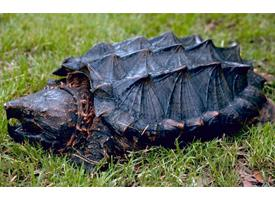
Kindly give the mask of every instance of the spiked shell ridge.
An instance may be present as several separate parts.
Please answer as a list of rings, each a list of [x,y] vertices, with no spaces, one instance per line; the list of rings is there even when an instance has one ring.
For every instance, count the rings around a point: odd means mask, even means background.
[[[114,44],[101,43],[96,45],[81,57],[72,57],[65,59],[60,68],[53,73],[62,77],[74,71],[85,73],[89,78],[91,90],[94,100],[95,115],[101,118],[110,129],[122,136],[134,135],[138,138],[147,137],[152,142],[163,139],[175,138],[184,134],[203,134],[207,136],[212,132],[218,134],[230,132],[237,129],[246,121],[258,115],[259,110],[266,100],[261,91],[264,81],[261,77],[254,73],[250,62],[244,61],[240,56],[240,49],[237,44],[226,48],[216,47],[211,40],[204,40],[198,36],[190,36],[178,39],[171,31],[151,39],[138,37]]]

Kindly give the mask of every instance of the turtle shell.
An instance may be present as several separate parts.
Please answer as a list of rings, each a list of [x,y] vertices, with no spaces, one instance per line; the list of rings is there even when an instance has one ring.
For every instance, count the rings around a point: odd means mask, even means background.
[[[171,31],[156,37],[149,39],[142,37],[136,37],[116,44],[100,43],[91,48],[86,54],[80,57],[71,57],[64,60],[61,67],[54,72],[55,75],[64,76],[74,71],[82,72],[89,77],[91,90],[94,100],[95,115],[100,118],[111,130],[120,135],[134,135],[138,137],[154,138],[149,141],[166,138],[174,138],[186,134],[203,134],[207,136],[233,132],[239,129],[243,123],[259,114],[258,112],[266,100],[261,90],[265,79],[254,73],[251,62],[246,61],[241,58],[239,45],[233,45],[226,48],[216,47],[211,40],[204,40],[199,36],[190,36],[178,39]]]

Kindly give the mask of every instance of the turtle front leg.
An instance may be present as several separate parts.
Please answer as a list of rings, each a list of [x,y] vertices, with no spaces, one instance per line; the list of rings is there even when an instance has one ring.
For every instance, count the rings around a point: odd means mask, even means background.
[[[112,145],[111,137],[109,133],[97,131],[87,138],[81,140],[77,145],[72,147],[70,153],[70,158],[73,162],[74,163],[78,165],[83,165],[86,170],[89,171],[93,170],[96,165],[103,159],[109,157],[108,152],[109,146]]]
[[[113,156],[114,158],[118,158],[131,149],[131,143],[127,138],[117,135],[112,131],[104,124],[100,118],[95,118],[93,122],[93,130],[88,136],[84,136],[81,132],[76,135],[67,148],[64,152],[69,152],[70,158],[75,164],[79,165],[83,165],[87,171],[92,171],[99,162],[103,159],[109,159]]]

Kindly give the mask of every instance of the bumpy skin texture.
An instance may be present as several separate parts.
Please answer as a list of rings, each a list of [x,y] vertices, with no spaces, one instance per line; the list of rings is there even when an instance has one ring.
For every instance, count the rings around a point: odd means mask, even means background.
[[[70,152],[74,161],[78,163],[84,163],[88,169],[104,157],[112,155],[120,155],[129,150],[141,149],[153,145],[161,145],[167,147],[173,147],[177,138],[181,146],[195,138],[208,139],[219,136],[224,133],[231,134],[239,130],[243,124],[257,116],[267,100],[261,91],[265,80],[253,72],[251,63],[243,60],[240,56],[240,50],[238,45],[225,48],[216,48],[211,40],[204,41],[198,36],[191,36],[183,38],[177,38],[173,33],[169,32],[148,40],[142,37],[133,38],[120,43],[112,44],[101,43],[96,45],[83,56],[74,58],[72,57],[65,59],[61,67],[53,73],[59,76],[67,76],[63,80],[51,82],[47,88],[39,93],[17,100],[17,102],[27,101],[39,102],[41,106],[26,105],[16,108],[23,111],[14,113],[16,103],[10,101],[6,106],[8,118],[16,117],[19,113],[23,113],[31,107],[33,115],[27,117],[37,122],[37,115],[40,121],[36,123],[35,127],[39,126],[39,134],[34,134],[28,123],[22,123],[22,127],[9,127],[10,136],[22,142],[25,138],[45,144],[44,146],[56,149],[60,152]],[[63,123],[52,122],[52,126],[43,126],[48,119],[52,120],[52,112],[50,108],[56,105],[43,104],[43,100],[33,101],[35,99],[44,99],[49,92],[55,94],[55,99],[62,99],[61,110]],[[56,127],[55,130],[45,131],[45,127]],[[45,119],[41,118],[41,107],[42,106]],[[67,132],[65,127],[72,127]],[[27,118],[21,114],[20,119]],[[52,145],[54,141],[58,145]],[[68,113],[72,114],[68,118]]]

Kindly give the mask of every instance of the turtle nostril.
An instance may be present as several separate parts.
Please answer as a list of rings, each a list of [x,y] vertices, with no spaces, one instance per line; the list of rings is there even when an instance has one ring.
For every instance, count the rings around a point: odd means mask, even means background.
[[[4,109],[6,110],[7,119],[10,120],[8,119],[12,118],[12,110],[9,103],[5,103],[4,105]]]
[[[10,108],[10,103],[8,102],[4,104],[4,109],[6,110]]]
[[[22,114],[22,110],[20,106],[19,102],[15,101],[12,101],[5,103],[4,106],[5,111],[6,109],[7,119],[14,118],[20,118],[20,117]]]
[[[11,101],[7,102],[4,104],[4,108],[7,112],[7,110],[17,109],[15,108],[19,107],[19,105],[17,101],[15,100],[16,101]]]

